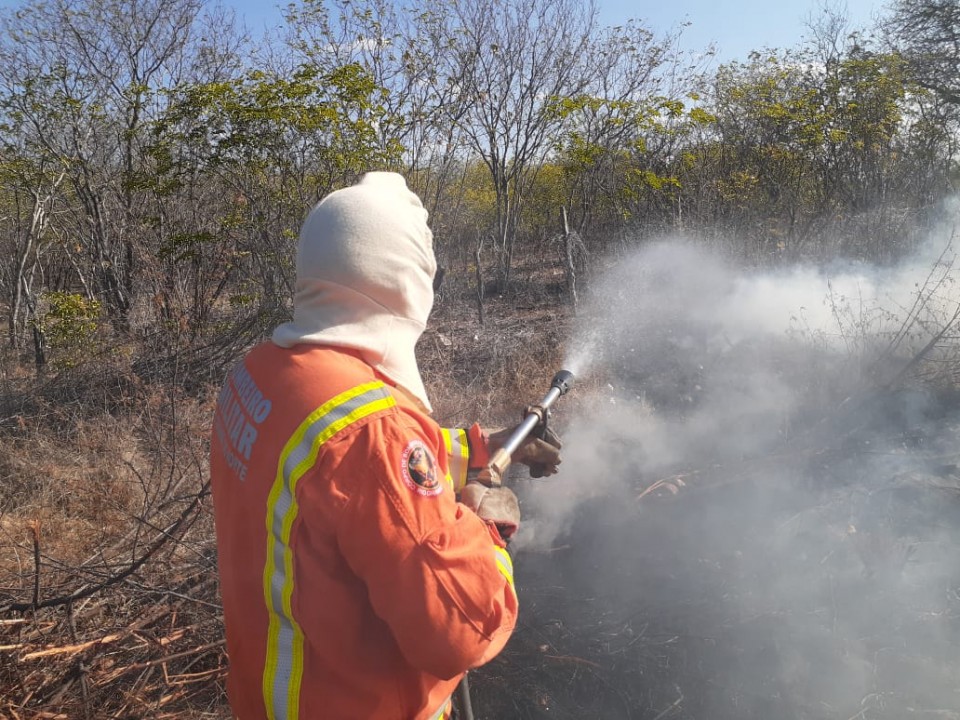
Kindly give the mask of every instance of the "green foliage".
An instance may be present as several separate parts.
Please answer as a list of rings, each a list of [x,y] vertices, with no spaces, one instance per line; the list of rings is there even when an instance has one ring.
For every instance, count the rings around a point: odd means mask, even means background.
[[[122,333],[122,317],[133,307],[155,309],[158,327],[188,328],[190,341],[223,327],[224,319],[283,310],[293,288],[296,235],[306,211],[318,198],[370,169],[401,169],[430,210],[440,252],[464,257],[481,237],[493,237],[499,262],[513,263],[513,236],[534,245],[556,234],[562,210],[593,251],[619,235],[628,219],[637,237],[674,229],[711,235],[716,228],[752,248],[778,248],[783,256],[826,257],[816,238],[846,234],[834,229],[879,208],[890,229],[886,237],[866,227],[875,254],[897,240],[894,218],[915,218],[932,206],[957,177],[955,109],[916,85],[916,66],[856,35],[810,52],[771,50],[712,71],[690,64],[637,23],[624,28],[595,28],[569,53],[545,59],[547,33],[531,33],[514,2],[397,5],[381,0],[307,0],[289,8],[286,46],[265,48],[263,57],[285,57],[285,71],[250,62],[238,37],[172,24],[156,37],[157,25],[115,24],[89,37],[56,31],[89,26],[107,7],[80,0],[61,18],[62,3],[31,1],[0,44],[0,257],[0,288],[22,341],[27,314],[22,302],[15,312],[12,289],[29,285],[33,297],[47,289],[87,285],[106,305],[103,315]],[[41,312],[55,355],[99,322],[99,309],[81,309],[51,294],[51,315]],[[138,52],[171,51],[166,65],[109,55],[131,37]],[[579,17],[577,3],[536,2],[538,7]],[[492,27],[516,27],[516,43]]]
[[[368,73],[359,64],[349,63],[324,74],[313,66],[301,66],[288,76],[278,77],[256,70],[237,80],[186,86],[176,89],[167,113],[156,125],[153,152],[160,169],[176,169],[171,161],[172,148],[191,147],[194,151],[180,163],[210,168],[243,166],[251,171],[272,173],[297,167],[324,178],[340,177],[395,160],[401,149],[396,144],[383,151],[378,146],[376,131],[378,121],[384,117],[384,109],[377,102],[379,90]]]
[[[904,71],[905,67],[899,56],[859,52],[842,61],[828,74],[823,90],[824,106],[830,117],[831,137],[849,143],[857,150],[877,151],[885,148],[900,128],[904,113],[903,107],[910,90]]]
[[[709,127],[717,118],[701,105],[699,95],[692,93],[686,97],[693,105],[676,98],[653,96],[635,100],[613,99],[585,95],[554,99],[549,108],[565,120],[570,130],[557,142],[557,159],[563,170],[568,193],[574,196],[594,184],[609,188],[596,205],[595,210],[613,210],[621,220],[640,212],[640,205],[669,203],[681,185],[680,179],[663,161],[661,154],[663,148],[682,141],[693,129]]]
[[[468,227],[482,228],[490,226],[494,220],[494,208],[496,200],[496,194],[490,176],[485,167],[480,163],[472,163],[465,168],[462,195],[463,211],[466,215]]]
[[[692,123],[696,125],[709,125],[715,123],[717,120],[717,116],[700,107],[693,107],[689,112],[689,118]]]
[[[718,71],[715,101],[710,113],[716,118],[720,155],[684,157],[685,175],[717,174],[713,196],[731,210],[767,218],[759,223],[770,238],[783,234],[782,218],[789,217],[788,230],[798,231],[843,205],[861,211],[881,202],[895,178],[890,174],[897,162],[895,139],[903,136],[908,108],[915,107],[919,96],[906,79],[901,61],[894,55],[869,52],[855,45],[847,54],[835,57],[825,64],[812,62],[791,53],[756,54],[746,63],[725,65]]]
[[[215,243],[218,239],[214,234],[202,231],[198,232],[177,233],[170,236],[163,241],[158,250],[158,257],[163,258],[169,258],[177,262],[188,260],[198,260],[202,254],[202,249],[205,244]]]
[[[39,321],[52,353],[51,363],[54,367],[63,368],[75,366],[88,357],[91,350],[91,343],[98,329],[101,315],[101,303],[76,293],[60,292],[49,292],[44,294],[43,299],[48,308]]]

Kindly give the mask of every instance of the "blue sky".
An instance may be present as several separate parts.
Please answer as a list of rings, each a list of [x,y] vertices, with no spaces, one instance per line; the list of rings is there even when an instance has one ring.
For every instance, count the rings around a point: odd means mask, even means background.
[[[799,46],[803,36],[808,34],[807,21],[822,14],[823,0],[674,0],[667,2],[631,3],[627,0],[600,0],[602,17],[606,23],[613,23],[632,14],[645,20],[648,26],[657,30],[666,30],[686,21],[691,23],[683,32],[686,48],[693,50],[703,49],[712,42],[716,45],[722,60],[744,59],[751,50],[767,47],[786,48]],[[830,7],[844,9],[853,27],[870,25],[872,16],[879,13],[885,4],[879,0],[846,0],[846,2],[831,2]]]
[[[683,30],[684,48],[693,51],[703,50],[712,42],[718,47],[720,60],[744,59],[751,50],[766,47],[788,48],[797,46],[807,31],[805,24],[810,17],[819,15],[826,0],[674,0],[651,2],[639,2],[627,0],[598,0],[601,20],[606,25],[616,25],[632,17],[641,20],[654,31],[665,32],[686,22],[691,23]],[[277,3],[270,0],[225,0],[225,4],[234,8],[245,17],[250,28],[255,31],[280,21],[281,15]],[[873,15],[880,12],[885,3],[881,0],[828,0],[831,7],[843,7],[854,26],[869,25]]]
[[[806,32],[805,24],[810,17],[818,15],[825,2],[832,7],[844,7],[853,26],[867,26],[875,14],[880,12],[885,4],[884,0],[661,0],[654,2],[639,2],[628,0],[598,0],[601,20],[604,24],[613,25],[621,23],[632,17],[641,20],[656,32],[666,32],[686,22],[691,23],[683,31],[683,46],[690,51],[704,50],[712,41],[717,47],[719,60],[744,59],[751,50],[766,47],[788,48],[797,46]],[[281,22],[280,6],[286,7],[286,0],[223,0],[224,5],[234,8],[254,33]],[[0,0],[0,8],[10,8],[22,5],[18,0]]]

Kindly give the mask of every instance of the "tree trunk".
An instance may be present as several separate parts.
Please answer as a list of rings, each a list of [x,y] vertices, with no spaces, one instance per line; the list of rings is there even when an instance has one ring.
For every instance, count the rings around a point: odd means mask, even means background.
[[[564,258],[568,295],[575,315],[577,313],[579,301],[577,282],[579,273],[586,269],[586,250],[583,242],[578,232],[570,229],[566,207],[562,207]]]
[[[29,322],[31,326],[34,346],[34,352],[36,369],[38,374],[42,374],[45,370],[47,362],[47,347],[45,335],[43,328],[43,322],[38,313],[38,308],[27,284],[27,280],[24,276],[21,280],[23,284],[23,297],[29,312]]]
[[[478,320],[481,327],[484,327],[484,297],[483,276],[481,262],[481,253],[483,246],[484,239],[481,233],[478,239],[478,243],[474,254],[477,289],[476,293]]]
[[[577,286],[576,288],[577,278],[576,269],[574,261],[574,252],[571,234],[566,207],[561,207],[564,238],[565,260],[567,280],[567,289],[574,312],[576,314],[578,306]]]

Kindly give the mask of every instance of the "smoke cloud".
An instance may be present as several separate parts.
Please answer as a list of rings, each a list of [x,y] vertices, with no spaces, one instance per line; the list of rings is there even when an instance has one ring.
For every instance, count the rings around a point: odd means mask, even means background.
[[[960,410],[949,369],[956,358],[952,344],[960,291],[956,281],[950,227],[895,269],[860,266],[796,267],[771,273],[743,272],[722,258],[678,239],[654,244],[618,261],[593,290],[570,347],[567,366],[581,382],[561,404],[565,460],[557,480],[521,483],[525,519],[515,543],[519,558],[548,558],[550,581],[593,598],[591,636],[658,631],[656,636],[630,638],[638,662],[653,662],[637,648],[658,646],[657,661],[640,676],[618,675],[619,693],[642,695],[651,713],[675,703],[668,717],[727,718],[849,718],[958,717],[956,641],[960,635],[960,469]]]

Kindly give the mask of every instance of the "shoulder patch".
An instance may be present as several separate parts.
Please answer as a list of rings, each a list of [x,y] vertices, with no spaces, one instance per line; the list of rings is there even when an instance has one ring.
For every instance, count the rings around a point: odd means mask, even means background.
[[[443,484],[440,480],[438,464],[433,454],[421,440],[415,439],[408,443],[401,456],[401,474],[404,482],[408,488],[423,496],[429,497],[439,495],[443,489]]]

